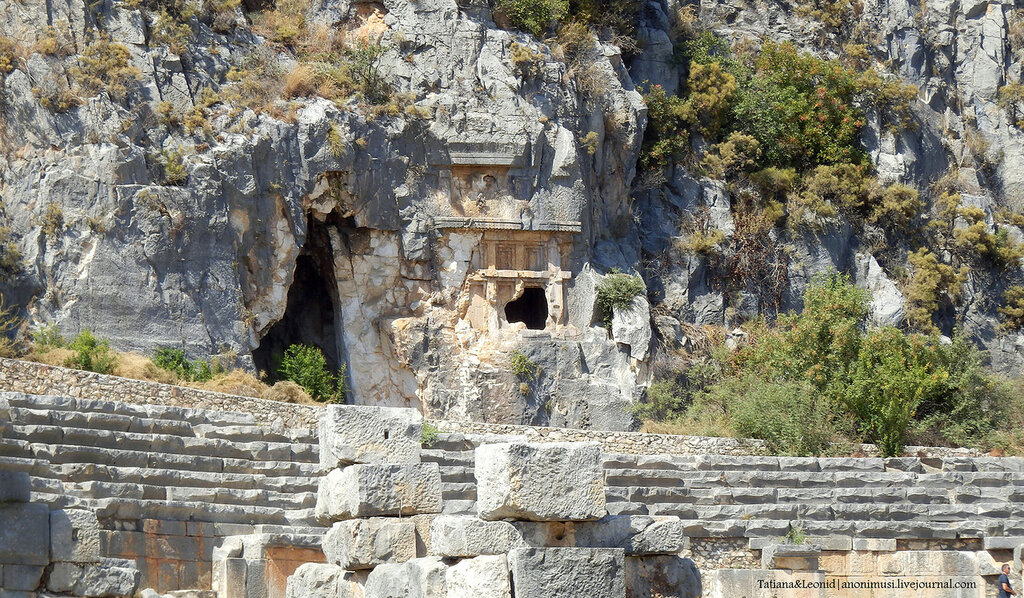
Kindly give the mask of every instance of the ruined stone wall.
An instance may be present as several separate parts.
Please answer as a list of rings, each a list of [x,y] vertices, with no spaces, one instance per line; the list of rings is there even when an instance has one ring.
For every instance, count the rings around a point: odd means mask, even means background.
[[[0,484],[0,503],[32,501],[39,507],[0,506],[0,510],[37,509],[39,533],[54,538],[54,522],[67,515],[79,540],[57,540],[28,564],[21,536],[0,532],[0,575],[19,576],[18,586],[41,584],[53,592],[79,595],[78,578],[115,585],[136,580],[160,591],[215,588],[220,596],[283,598],[291,585],[293,597],[346,596],[346,588],[373,598],[428,580],[416,598],[491,596],[479,584],[499,592],[514,585],[517,598],[551,598],[543,589],[558,581],[568,596],[598,579],[593,596],[615,598],[729,598],[761,595],[757,583],[793,581],[953,581],[974,587],[917,596],[983,598],[1003,562],[1010,562],[1017,580],[1023,543],[1024,459],[944,456],[897,458],[800,458],[720,455],[614,454],[592,440],[593,432],[507,427],[504,434],[439,434],[431,446],[422,446],[421,414],[409,409],[339,406],[323,408],[318,439],[309,431],[263,429],[251,415],[9,393],[0,397],[0,471],[22,472],[17,500],[6,499]],[[858,595],[822,592],[777,594],[778,598]]]
[[[494,436],[503,436],[524,438],[532,442],[598,442],[606,453],[649,455],[762,455],[767,454],[764,442],[756,439],[745,439],[725,437],[710,437],[644,433],[510,425],[442,420],[429,420],[438,430],[447,433],[464,435],[468,438],[484,437],[494,442]],[[908,446],[904,449],[906,454],[921,457],[961,457],[980,456],[981,452],[975,449],[961,448]],[[844,447],[847,452],[861,454],[867,457],[877,457],[880,453],[874,444],[858,444]]]
[[[163,405],[254,414],[258,425],[271,426],[279,424],[289,428],[316,428],[323,407],[319,405],[299,405],[143,381],[0,357],[0,390],[142,404]],[[592,441],[600,443],[605,453],[694,455],[709,454],[732,455],[764,455],[763,443],[759,440],[577,429],[445,420],[428,418],[428,422],[440,432],[451,434],[516,436],[535,442],[571,442]],[[906,449],[907,454],[932,457],[981,455],[977,450],[911,446]],[[875,445],[862,444],[850,448],[868,456],[878,456]]]
[[[277,425],[292,428],[316,428],[321,407],[286,403],[125,378],[13,359],[0,358],[0,390],[37,394],[142,404],[175,406],[208,410],[250,413],[255,416],[260,425],[271,426]]]

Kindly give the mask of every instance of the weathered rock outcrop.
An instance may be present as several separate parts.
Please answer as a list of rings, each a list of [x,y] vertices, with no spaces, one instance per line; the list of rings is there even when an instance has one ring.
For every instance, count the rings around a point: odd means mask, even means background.
[[[156,42],[145,13],[116,1],[83,6],[30,1],[0,20],[0,32],[27,49],[55,25],[70,57],[29,52],[4,79],[9,150],[0,166],[4,183],[4,221],[20,257],[5,275],[0,292],[24,308],[32,327],[55,322],[66,335],[89,328],[119,348],[148,352],[161,345],[184,346],[191,356],[234,355],[241,364],[266,369],[289,342],[320,345],[332,367],[347,366],[351,402],[408,406],[457,418],[623,428],[633,421],[621,408],[632,400],[639,367],[602,329],[591,330],[592,313],[575,313],[573,305],[593,303],[592,287],[577,289],[573,280],[590,260],[594,245],[627,210],[645,109],[615,46],[599,44],[590,49],[597,94],[580,91],[547,47],[527,35],[495,28],[486,6],[460,6],[453,0],[313,3],[306,21],[338,31],[369,30],[385,53],[378,63],[381,77],[414,102],[406,112],[375,117],[356,103],[299,98],[260,113],[223,97],[212,104],[201,98],[231,86],[230,72],[264,44],[243,25],[211,30],[207,23],[192,18],[193,36],[178,56]],[[39,103],[50,83],[59,87],[97,29],[128,48],[141,77],[122,102],[102,92],[59,114]],[[505,356],[522,344],[542,368],[534,389],[523,394]],[[554,389],[584,373],[597,398],[552,411]],[[158,101],[182,113],[195,108],[206,115],[205,131],[187,132],[160,120]],[[536,68],[523,73],[510,59],[513,42],[535,53]],[[166,161],[180,161],[188,179],[167,185]],[[287,71],[295,62],[283,52],[269,57]],[[519,320],[546,336],[521,338]],[[569,356],[551,354],[551,347],[568,348]],[[629,352],[642,357],[647,347],[635,346]]]
[[[261,111],[221,94],[256,51],[266,53],[283,73],[295,66],[293,55],[253,34],[241,10],[215,30],[204,20],[191,19],[191,40],[173,51],[157,42],[145,12],[114,0],[88,5],[28,0],[0,13],[0,31],[22,49],[3,81],[6,150],[0,162],[3,186],[0,293],[22,308],[32,328],[55,322],[66,335],[89,327],[119,348],[149,352],[161,345],[185,346],[190,356],[232,355],[243,366],[272,370],[275,356],[293,341],[319,345],[333,368],[347,367],[351,403],[418,407],[428,415],[464,420],[623,429],[635,424],[627,409],[649,380],[656,345],[685,346],[681,324],[731,325],[760,313],[795,308],[810,277],[831,267],[854,273],[857,283],[873,292],[872,317],[876,324],[901,324],[908,313],[896,270],[871,254],[878,239],[839,220],[814,231],[770,231],[776,279],[767,297],[755,290],[723,291],[723,275],[704,257],[673,252],[673,241],[698,212],[729,239],[736,233],[730,189],[679,165],[663,176],[637,176],[636,164],[647,111],[634,85],[649,82],[678,90],[682,74],[673,56],[680,2],[649,0],[640,12],[640,51],[626,57],[610,42],[587,47],[589,85],[579,83],[546,44],[527,34],[498,28],[489,5],[445,0],[317,1],[309,8],[307,22],[344,32],[360,31],[384,48],[378,70],[397,94],[409,94],[409,110],[374,111],[356,101],[298,97]],[[938,2],[918,7],[896,0],[868,0],[846,19],[875,66],[921,89],[911,106],[913,125],[894,132],[869,112],[862,141],[881,180],[903,182],[923,192],[947,174],[963,189],[963,201],[984,211],[986,231],[1024,189],[1024,142],[1012,108],[997,102],[1000,86],[1021,79],[1019,17],[1015,4]],[[831,58],[845,39],[835,30],[785,3],[721,0],[697,6],[699,23],[732,41],[773,38]],[[945,335],[959,326],[988,349],[998,369],[1015,373],[1024,361],[1024,337],[999,329],[996,309],[1003,290],[1024,278],[1016,262],[1004,272],[975,268],[957,305],[944,306],[937,318]],[[125,46],[141,76],[123,101],[101,92],[61,112],[43,106],[75,79],[68,75],[97,29]],[[643,273],[649,293],[601,327],[594,306],[596,284],[610,268]],[[160,119],[160,101],[181,113],[197,108],[206,121],[191,132]],[[529,376],[513,372],[508,360],[517,350],[539,367]],[[36,42],[55,34],[61,50],[44,54]],[[910,247],[898,243],[886,249],[902,264]],[[167,177],[167,161],[179,160],[184,176]],[[1014,239],[1024,232],[1006,223]]]

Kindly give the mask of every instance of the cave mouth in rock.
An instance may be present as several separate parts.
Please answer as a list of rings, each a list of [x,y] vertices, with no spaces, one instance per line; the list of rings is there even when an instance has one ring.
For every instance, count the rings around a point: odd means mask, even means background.
[[[269,328],[252,354],[255,366],[260,370],[267,373],[269,383],[278,380],[277,371],[286,349],[293,344],[313,345],[320,348],[324,355],[328,369],[336,373],[344,360],[340,349],[336,315],[336,290],[328,239],[319,242],[311,224],[309,240],[302,254],[297,257],[293,282],[289,288],[285,312],[281,319]]]
[[[547,298],[543,289],[538,287],[527,287],[519,298],[506,304],[505,309],[506,320],[510,323],[523,322],[529,330],[544,330],[548,316]]]

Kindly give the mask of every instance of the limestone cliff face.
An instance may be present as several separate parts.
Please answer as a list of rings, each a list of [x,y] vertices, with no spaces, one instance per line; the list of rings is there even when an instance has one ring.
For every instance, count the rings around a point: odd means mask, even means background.
[[[836,29],[807,14],[806,9],[840,4],[728,1],[699,3],[698,21],[732,43],[789,42],[824,59],[842,56],[845,42],[863,43],[874,68],[919,88],[918,98],[910,103],[912,123],[897,130],[883,125],[867,106],[868,123],[860,138],[881,181],[904,183],[919,190],[932,218],[942,184],[958,188],[963,206],[981,208],[986,233],[995,233],[997,221],[1015,242],[1024,238],[1020,228],[1006,222],[1006,212],[1020,212],[1024,180],[1024,140],[1013,104],[999,101],[999,89],[1022,80],[1021,15],[1015,3],[985,2],[915,2],[867,0],[850,4],[841,14],[847,23]],[[690,255],[678,260],[666,257],[681,225],[700,213],[730,238],[736,228],[730,205],[734,200],[722,185],[678,168],[668,172],[668,180],[657,188],[636,193],[637,234],[630,247],[646,266],[648,285],[661,309],[655,324],[668,343],[685,342],[678,323],[732,324],[769,309],[751,294],[723,292],[706,259]],[[850,273],[857,284],[872,291],[872,321],[879,325],[904,325],[907,314],[906,273],[900,271],[912,246],[911,239],[890,239],[879,248],[879,232],[859,230],[836,218],[814,233],[773,230],[771,242],[787,254],[779,310],[799,309],[803,289],[814,274],[831,268]],[[1015,259],[1004,269],[971,263],[958,301],[941,306],[935,318],[941,332],[949,336],[959,327],[989,352],[993,367],[1009,375],[1020,376],[1023,336],[1000,329],[997,309],[1006,288],[1021,281],[1021,263]],[[642,33],[652,41],[630,67],[634,81],[648,80],[675,91],[681,85],[679,68],[665,68],[673,52],[671,33],[679,5],[672,1],[648,9]],[[950,261],[949,247],[930,246],[940,259]],[[964,229],[970,223],[957,217],[955,228]],[[885,253],[891,267],[878,266]]]
[[[0,282],[4,296],[23,307],[33,327],[56,322],[66,335],[88,327],[120,349],[148,352],[161,345],[184,346],[192,357],[234,352],[243,365],[271,369],[274,354],[295,341],[321,345],[333,366],[347,365],[354,403],[419,406],[430,415],[461,419],[621,429],[633,424],[624,410],[649,380],[653,345],[685,342],[680,323],[729,325],[764,308],[752,297],[722,294],[702,258],[668,259],[670,243],[698,207],[728,233],[734,229],[727,189],[675,167],[665,181],[637,181],[636,164],[647,112],[634,84],[645,81],[678,88],[681,73],[672,60],[674,2],[647,2],[639,29],[642,50],[628,60],[610,43],[585,48],[586,85],[544,44],[527,34],[498,28],[487,3],[447,0],[317,1],[306,21],[372,38],[386,50],[379,62],[381,76],[410,100],[410,108],[377,115],[356,102],[300,97],[258,112],[223,95],[211,104],[204,94],[230,88],[233,68],[266,49],[284,74],[296,64],[292,55],[254,35],[240,9],[214,31],[203,19],[191,20],[192,36],[179,55],[154,39],[152,14],[118,1],[87,3],[27,0],[0,6],[0,32],[23,48],[3,81],[6,150],[0,160],[7,255],[19,254]],[[968,201],[992,215],[1024,190],[1024,143],[1006,110],[995,103],[999,86],[1020,79],[1021,62],[1009,39],[1013,4],[933,2],[919,6],[897,1],[864,3],[858,22],[872,32],[871,58],[922,90],[913,108],[917,127],[895,133],[872,124],[863,138],[880,176],[922,189],[956,166]],[[782,239],[792,248],[781,307],[795,307],[808,277],[831,266],[848,271],[873,292],[876,320],[898,323],[904,315],[902,294],[851,227],[838,222],[819,234]],[[788,39],[827,57],[839,43],[833,34],[781,2],[714,1],[699,5],[701,23],[734,41],[746,38]],[[122,99],[100,92],[63,111],[44,106],[45,98],[57,98],[97,29],[127,48],[140,75]],[[995,299],[1014,277],[978,272],[969,279],[961,306],[945,315],[947,334],[957,322],[986,345],[1004,371],[1020,368],[1019,337],[996,334]],[[606,331],[594,306],[595,284],[612,267],[643,273],[654,308],[641,298]],[[198,107],[206,126],[190,133],[160,117],[168,102],[180,114]],[[541,367],[533,377],[513,373],[508,356],[517,349]],[[188,176],[170,185],[169,162],[180,160]],[[33,51],[42,39],[56,36],[59,51]]]
[[[194,37],[179,57],[155,41],[145,13],[118,1],[91,7],[45,2],[6,5],[2,32],[28,49],[53,26],[68,49],[63,56],[29,52],[4,79],[8,151],[3,162],[4,216],[22,260],[4,279],[3,294],[26,307],[32,325],[56,323],[66,335],[88,327],[120,349],[150,351],[161,345],[185,346],[195,356],[234,351],[244,365],[272,368],[273,353],[296,341],[321,345],[333,366],[347,365],[354,402],[421,406],[432,414],[488,420],[625,427],[640,364],[593,324],[592,287],[577,288],[598,239],[608,238],[612,220],[626,213],[645,111],[614,45],[587,48],[602,93],[584,96],[547,48],[527,35],[495,28],[487,6],[460,6],[451,0],[362,4],[328,1],[311,9],[306,20],[340,30],[370,29],[383,49],[379,70],[397,94],[411,94],[415,104],[397,115],[374,116],[362,107],[315,98],[281,102],[277,117],[226,101],[201,107],[209,120],[206,134],[160,123],[159,101],[184,112],[203,102],[203,90],[227,87],[229,71],[263,43],[242,25],[220,34],[193,19]],[[40,87],[63,85],[97,27],[129,50],[141,77],[122,102],[103,92],[62,113],[49,110],[40,103]],[[516,347],[534,358],[542,374],[522,383],[511,372],[507,354]],[[503,307],[519,297],[536,333],[521,339],[523,324],[510,324]],[[513,42],[533,52],[534,69],[521,74],[509,56]],[[169,186],[168,156],[181,156],[188,180]],[[553,401],[559,383],[584,392]],[[283,51],[275,58],[286,73],[293,59]]]

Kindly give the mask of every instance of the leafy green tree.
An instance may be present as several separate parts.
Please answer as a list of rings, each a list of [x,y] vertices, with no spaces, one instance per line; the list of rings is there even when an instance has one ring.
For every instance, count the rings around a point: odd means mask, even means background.
[[[757,371],[768,381],[805,381],[819,391],[837,394],[849,379],[849,371],[859,352],[862,340],[861,325],[867,314],[867,292],[852,285],[847,275],[833,272],[817,276],[805,291],[803,312],[797,315],[781,316],[776,329],[766,335],[762,341],[742,353],[739,357],[742,367]]]
[[[294,381],[301,386],[315,400],[323,402],[340,403],[344,402],[346,392],[345,375],[345,367],[336,375],[329,371],[324,355],[320,348],[312,345],[294,344],[287,348],[282,358],[278,373],[282,379]]]
[[[901,454],[908,431],[920,405],[941,395],[949,378],[949,371],[942,367],[935,350],[923,335],[906,335],[892,326],[869,332],[857,357],[850,385],[844,393],[848,407],[855,414],[861,431],[869,441],[876,443],[883,456],[897,456]]]
[[[569,0],[498,0],[495,6],[507,16],[512,25],[519,29],[529,32],[539,38],[543,38],[544,34],[559,24],[569,14]]]
[[[110,348],[107,339],[97,339],[90,330],[85,329],[70,343],[69,348],[75,353],[65,361],[65,366],[67,367],[105,374],[111,373],[116,363],[116,357]]]

